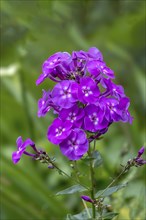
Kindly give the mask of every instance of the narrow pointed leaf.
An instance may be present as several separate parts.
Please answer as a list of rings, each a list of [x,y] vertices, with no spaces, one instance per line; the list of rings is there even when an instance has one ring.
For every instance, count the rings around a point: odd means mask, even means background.
[[[102,216],[104,220],[111,220],[112,219],[120,213],[108,212],[110,213],[107,213]]]
[[[58,195],[71,194],[78,192],[82,192],[88,190],[82,186],[78,184],[77,185],[73,185],[73,186],[61,191],[55,194]]]
[[[98,150],[94,151],[92,155],[93,159],[93,167],[97,167],[101,165],[102,163],[102,158],[99,152],[97,151]]]
[[[97,198],[101,196],[102,197],[107,197],[111,195],[121,189],[127,186],[127,182],[126,184],[123,184],[108,188],[104,193],[104,190],[101,190],[99,191],[95,194],[95,198]]]

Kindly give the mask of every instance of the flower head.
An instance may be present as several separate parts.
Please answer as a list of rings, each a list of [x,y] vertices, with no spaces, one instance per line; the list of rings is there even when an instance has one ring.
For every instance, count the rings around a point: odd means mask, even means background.
[[[32,147],[34,151],[38,153],[38,152],[33,141],[31,139],[27,139],[23,142],[22,138],[23,137],[19,136],[16,141],[17,147],[17,151],[13,152],[12,156],[12,160],[14,164],[18,163],[21,158],[23,154],[25,154],[29,156],[34,157],[35,155],[36,154],[31,154],[26,151],[26,149],[28,146]]]
[[[43,96],[38,102],[38,117],[44,117],[50,109],[54,109],[54,113],[57,113],[57,117],[49,127],[47,134],[48,140],[54,144],[59,144],[62,153],[71,160],[78,160],[86,153],[90,142],[98,138],[102,135],[107,132],[109,127],[112,123],[122,121],[122,122],[131,124],[133,119],[130,114],[129,110],[130,100],[125,94],[124,89],[121,85],[117,85],[112,81],[115,78],[114,71],[107,66],[100,51],[96,47],[92,47],[87,51],[74,51],[70,54],[66,52],[58,52],[49,57],[43,64],[42,73],[36,82],[37,86],[47,78],[49,78],[57,83],[51,91],[43,91]],[[87,138],[86,133],[92,132],[91,136]]]

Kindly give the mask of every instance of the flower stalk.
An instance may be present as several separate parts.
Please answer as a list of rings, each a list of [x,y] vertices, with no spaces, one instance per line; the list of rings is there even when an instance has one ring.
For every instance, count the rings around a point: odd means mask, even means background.
[[[91,159],[90,162],[90,170],[91,184],[91,192],[90,190],[91,194],[91,198],[94,202],[95,198],[95,181],[94,172],[93,163]],[[92,218],[95,219],[96,217],[96,211],[95,206],[92,202]],[[91,145],[88,152],[89,158],[91,158]]]

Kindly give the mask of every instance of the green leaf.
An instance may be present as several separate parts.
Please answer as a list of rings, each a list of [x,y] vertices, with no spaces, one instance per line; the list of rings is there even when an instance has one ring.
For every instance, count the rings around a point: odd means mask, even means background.
[[[93,159],[93,167],[97,167],[101,165],[102,163],[102,158],[99,152],[97,151],[98,150],[94,151],[92,155]]]
[[[82,186],[78,184],[77,185],[73,185],[73,186],[61,191],[55,194],[58,195],[71,194],[78,192],[82,192],[88,190]]]
[[[121,189],[127,186],[127,182],[126,184],[123,184],[108,188],[104,193],[104,190],[102,190],[98,191],[95,195],[95,198],[97,198],[101,196],[102,197],[107,197]]]
[[[111,220],[112,219],[120,213],[108,212],[110,213],[106,213],[102,216],[104,220],[106,219],[107,220]]]
[[[102,163],[102,158],[100,154],[96,149],[95,152],[94,150],[91,156],[87,156],[84,158],[82,158],[82,161],[86,163],[88,165],[90,165],[90,161],[92,161],[93,167],[97,167],[101,165]]]
[[[87,210],[85,209],[81,212],[75,215],[68,214],[66,220],[92,220],[92,217],[90,217],[89,216],[90,213],[90,216],[92,216],[92,209],[90,208],[88,208],[89,213],[88,215]],[[97,211],[96,213],[96,217],[99,217],[99,213]]]

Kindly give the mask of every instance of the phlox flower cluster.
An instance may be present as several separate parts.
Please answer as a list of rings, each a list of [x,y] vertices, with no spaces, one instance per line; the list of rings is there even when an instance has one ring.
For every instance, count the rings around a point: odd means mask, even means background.
[[[56,117],[48,129],[47,136],[48,140],[54,144],[60,146],[61,153],[71,160],[79,160],[88,150],[90,142],[106,132],[107,132],[108,128],[112,123],[121,121],[125,123],[132,123],[132,118],[128,110],[130,103],[129,98],[125,95],[123,87],[114,83],[113,80],[115,78],[114,73],[106,64],[100,51],[96,48],[92,46],[87,52],[83,51],[74,51],[70,54],[66,52],[58,52],[49,57],[43,64],[42,69],[42,73],[39,77],[36,82],[37,85],[41,84],[47,77],[56,82],[56,84],[53,89],[47,91],[43,90],[43,96],[38,102],[38,117],[44,117],[52,108]]]

